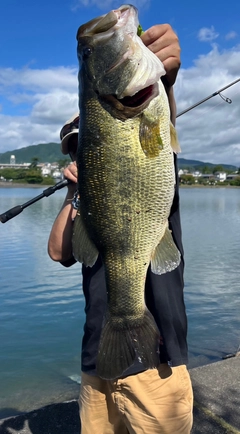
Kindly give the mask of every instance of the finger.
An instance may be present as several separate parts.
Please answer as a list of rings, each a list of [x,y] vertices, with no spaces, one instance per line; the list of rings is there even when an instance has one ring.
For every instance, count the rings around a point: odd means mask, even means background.
[[[172,28],[167,24],[162,24],[160,25],[156,25],[151,27],[144,32],[141,36],[141,38],[145,45],[148,47],[153,44],[157,39],[158,41],[160,37],[161,39],[167,31]]]
[[[167,73],[168,72],[172,69],[171,68],[175,69],[180,67],[180,58],[179,51],[177,50],[173,50],[169,47],[166,48],[156,53],[157,56],[159,57],[163,64]]]
[[[163,64],[167,74],[171,73],[172,69],[174,71],[178,71],[180,67],[180,63],[178,58],[174,57],[167,56],[166,59],[163,60]]]
[[[166,24],[154,26],[145,32],[142,37],[143,41],[152,52],[164,63],[168,58],[172,58],[172,59],[176,58],[176,63],[174,59],[173,66],[174,70],[178,64],[180,67],[180,47],[178,38],[176,34],[172,29],[170,25]],[[171,66],[171,61],[166,63]]]
[[[180,59],[180,47],[178,46],[167,46],[167,47],[156,53],[156,54],[163,64],[166,72],[166,78],[169,85],[170,86],[171,86],[175,83],[177,75],[179,69],[181,64]]]
[[[73,163],[72,165],[70,165],[66,168],[65,168],[63,173],[65,178],[70,179],[72,181],[76,183],[77,181],[78,172],[76,167]]]
[[[70,169],[73,175],[77,177],[78,173],[76,161],[74,161],[72,165],[71,164]]]

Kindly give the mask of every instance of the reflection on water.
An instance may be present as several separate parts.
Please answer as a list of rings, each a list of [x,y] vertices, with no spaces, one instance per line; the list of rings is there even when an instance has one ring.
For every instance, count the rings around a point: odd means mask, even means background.
[[[49,259],[47,252],[47,242],[52,223],[60,208],[65,194],[63,190],[57,192],[49,198],[44,198],[26,209],[19,215],[8,222],[0,226],[1,289],[0,294],[0,417],[35,408],[47,404],[77,397],[79,386],[75,380],[80,374],[80,349],[84,315],[84,302],[81,284],[81,268],[79,264],[67,269]],[[194,189],[181,189],[181,208],[184,248],[185,248],[185,298],[189,322],[189,339],[190,367],[211,362],[237,350],[239,343],[239,286],[240,276],[239,257],[240,189]],[[0,193],[0,213],[25,202],[41,193],[42,189],[22,188],[1,188]]]

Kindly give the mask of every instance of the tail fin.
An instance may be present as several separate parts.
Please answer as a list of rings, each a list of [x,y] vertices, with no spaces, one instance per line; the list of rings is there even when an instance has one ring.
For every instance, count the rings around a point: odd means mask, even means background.
[[[159,332],[155,322],[150,312],[146,309],[142,317],[131,321],[121,318],[118,322],[111,317],[107,319],[102,331],[97,359],[97,374],[102,378],[111,380],[120,377],[134,362],[137,358],[143,364],[143,368],[146,369],[157,367],[159,363]]]

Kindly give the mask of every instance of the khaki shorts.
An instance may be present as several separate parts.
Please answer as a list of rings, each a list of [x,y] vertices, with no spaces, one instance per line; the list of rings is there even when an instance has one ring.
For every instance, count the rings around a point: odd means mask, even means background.
[[[81,388],[79,402],[80,406],[81,434],[190,434],[192,423],[193,393],[189,374],[185,365],[172,368],[165,364],[161,364],[158,369],[153,369],[115,381],[103,380],[99,378],[82,373]]]

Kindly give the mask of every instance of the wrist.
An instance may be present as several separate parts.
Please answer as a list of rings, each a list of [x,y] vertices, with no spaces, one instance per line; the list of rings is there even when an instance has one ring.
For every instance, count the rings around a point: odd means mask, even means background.
[[[164,86],[166,93],[168,94],[173,87],[173,85],[169,83],[168,77],[169,76],[165,75],[161,77],[162,82]]]
[[[71,203],[74,197],[75,193],[77,189],[77,187],[75,184],[73,187],[69,188],[68,189],[65,200],[67,203]]]
[[[168,100],[170,111],[170,118],[173,125],[175,126],[176,120],[176,113],[177,115],[176,104],[174,94],[174,86],[171,86],[166,89],[166,86],[165,89]]]
[[[67,187],[68,191],[68,193],[66,194],[74,195],[74,194],[77,189],[77,183],[73,182],[72,182],[70,183],[69,183]]]

